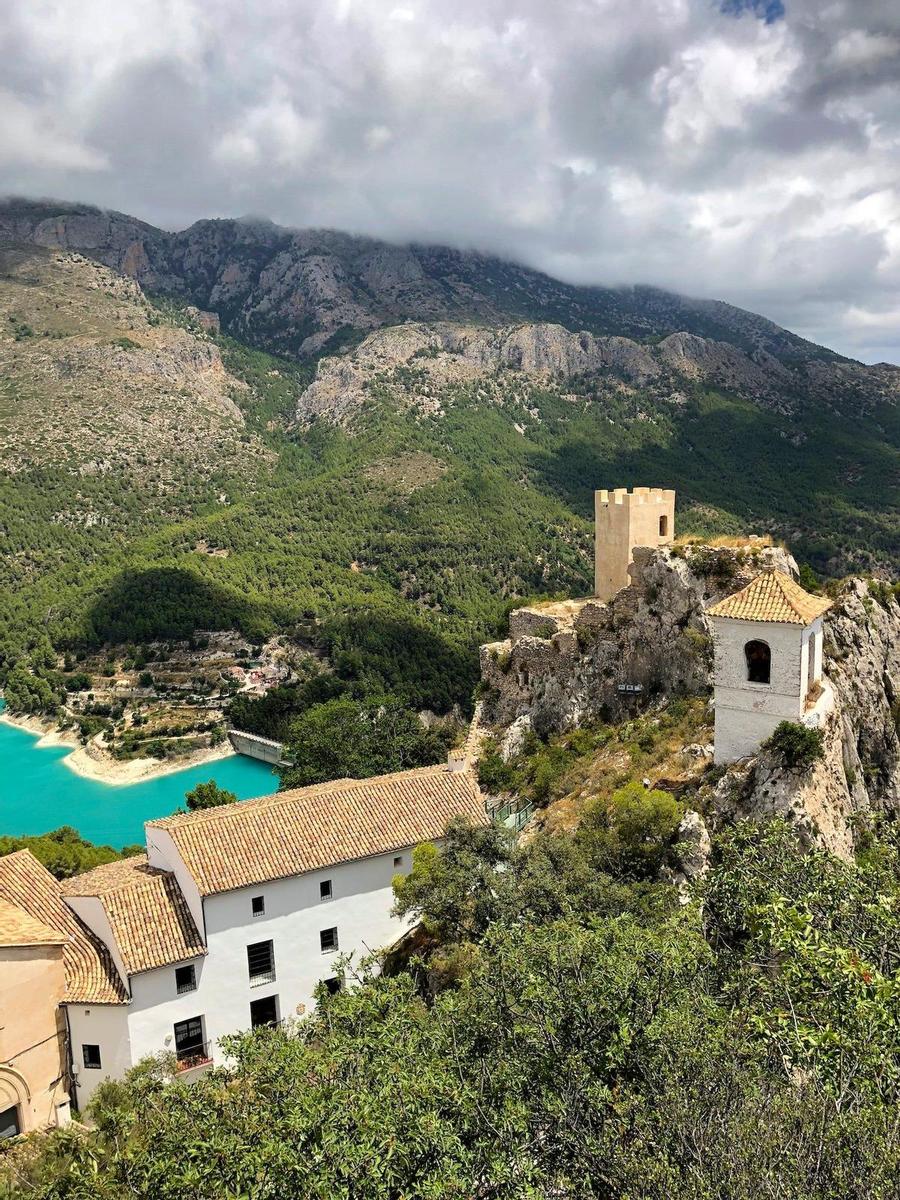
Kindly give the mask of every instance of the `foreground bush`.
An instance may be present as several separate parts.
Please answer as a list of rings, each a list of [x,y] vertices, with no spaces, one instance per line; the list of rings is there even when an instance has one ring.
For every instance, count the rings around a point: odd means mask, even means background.
[[[398,886],[398,903],[429,918],[433,934],[456,950],[453,985],[427,994],[417,971],[366,977],[353,990],[321,998],[318,1012],[295,1028],[259,1031],[228,1040],[232,1062],[190,1086],[170,1079],[165,1062],[142,1065],[123,1083],[102,1086],[91,1108],[94,1133],[55,1133],[34,1157],[11,1160],[8,1194],[58,1200],[179,1200],[317,1198],[324,1200],[542,1200],[546,1197],[654,1200],[894,1200],[900,1163],[896,1110],[900,1053],[896,968],[900,955],[897,853],[890,844],[878,844],[858,868],[801,848],[785,826],[747,824],[718,839],[702,912],[694,904],[680,910],[665,887],[601,877],[573,838],[543,837],[514,848],[498,831],[451,830],[446,848],[417,856],[413,891]]]

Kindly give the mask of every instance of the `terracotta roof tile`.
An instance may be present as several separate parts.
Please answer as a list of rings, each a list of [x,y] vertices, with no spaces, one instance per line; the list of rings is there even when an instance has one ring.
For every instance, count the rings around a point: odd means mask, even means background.
[[[97,897],[104,909],[126,970],[129,975],[203,955],[207,952],[184,897],[173,874],[149,866],[146,855],[139,855],[98,867],[63,882],[62,891],[68,897]]]
[[[443,765],[359,780],[345,779],[282,792],[256,799],[148,822],[148,827],[167,830],[202,894],[209,895],[383,853],[439,838],[452,816],[465,816],[478,823],[487,822],[483,800],[474,776],[467,772],[451,772]]]
[[[64,958],[66,986],[65,1001],[89,1004],[127,1004],[128,995],[106,947],[77,917],[64,901],[60,884],[27,849],[0,857],[0,897],[24,911],[34,919],[66,935]]]
[[[832,601],[825,598],[811,595],[787,575],[781,572],[766,572],[756,577],[748,586],[707,609],[707,615],[753,621],[796,624],[803,626],[809,625],[831,607]]]
[[[62,945],[68,941],[68,935],[52,928],[42,921],[32,916],[20,907],[0,898],[0,946],[15,947],[46,945]]]

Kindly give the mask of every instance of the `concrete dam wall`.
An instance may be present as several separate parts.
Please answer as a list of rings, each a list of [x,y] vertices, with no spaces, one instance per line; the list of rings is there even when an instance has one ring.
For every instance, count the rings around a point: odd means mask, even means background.
[[[275,766],[287,764],[283,756],[283,747],[280,742],[268,739],[238,730],[232,729],[228,731],[229,739],[234,750],[238,753]]]

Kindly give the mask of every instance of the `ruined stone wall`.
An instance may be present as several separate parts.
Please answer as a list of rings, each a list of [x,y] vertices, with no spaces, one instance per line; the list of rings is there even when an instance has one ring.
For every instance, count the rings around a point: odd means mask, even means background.
[[[711,642],[705,607],[750,582],[760,570],[776,568],[793,574],[797,570],[790,556],[779,548],[725,549],[702,547],[678,549],[637,547],[630,573],[631,584],[606,603],[594,598],[564,604],[535,605],[512,615],[510,625],[515,637],[481,648],[483,715],[485,724],[506,727],[525,715],[539,733],[557,732],[597,718],[617,719],[654,696],[706,692],[710,684]]]

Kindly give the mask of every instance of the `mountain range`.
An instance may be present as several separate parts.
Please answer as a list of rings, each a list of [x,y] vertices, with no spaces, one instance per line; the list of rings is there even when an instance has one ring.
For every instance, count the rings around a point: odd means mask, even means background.
[[[822,575],[895,573],[900,543],[900,367],[857,363],[721,301],[695,300],[653,288],[575,287],[492,256],[435,246],[397,246],[327,230],[290,231],[260,220],[208,220],[177,234],[83,205],[14,200],[0,204],[0,465],[3,662],[24,654],[39,629],[58,647],[188,635],[193,629],[237,625],[259,637],[284,628],[309,639],[344,675],[440,710],[465,697],[475,676],[474,646],[522,595],[585,592],[589,587],[592,489],[641,483],[676,487],[681,531],[710,535],[753,531],[788,540],[797,555]]]

